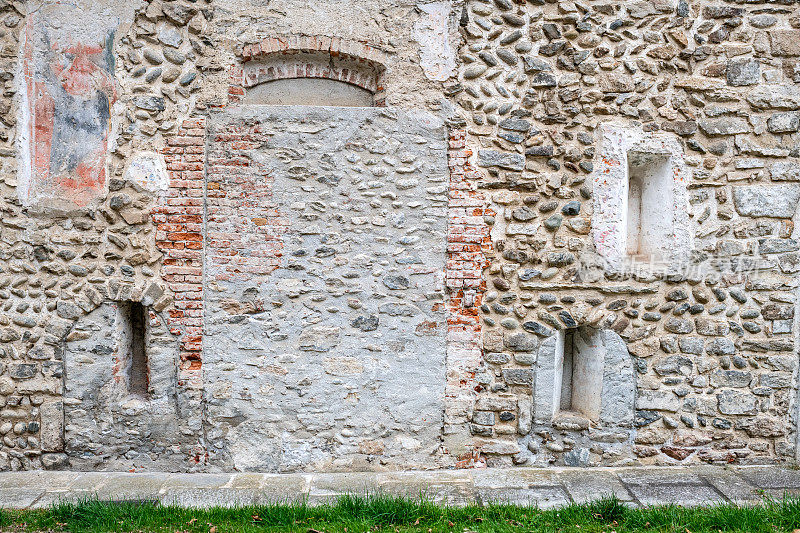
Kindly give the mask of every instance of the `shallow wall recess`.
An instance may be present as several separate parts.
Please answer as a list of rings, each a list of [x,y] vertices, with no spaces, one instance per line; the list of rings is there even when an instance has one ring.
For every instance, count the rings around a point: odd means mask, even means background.
[[[149,396],[149,364],[147,350],[147,333],[149,318],[149,312],[140,302],[121,302],[118,307],[120,327],[120,353],[123,378],[126,382],[129,393],[144,399]]]
[[[603,427],[632,427],[636,384],[632,361],[624,341],[611,330],[598,330],[587,326],[558,332],[544,341],[537,353],[534,393],[534,420],[537,425],[551,425],[562,416],[585,419],[577,425]]]
[[[656,264],[670,271],[676,270],[688,260],[692,244],[688,213],[688,197],[686,187],[689,175],[680,143],[673,135],[645,133],[637,129],[606,125],[601,128],[602,136],[601,152],[593,178],[593,207],[592,230],[596,249],[611,269],[619,269],[632,260]]]
[[[169,469],[185,462],[185,444],[191,440],[180,432],[182,400],[178,394],[177,373],[179,346],[162,316],[136,302],[105,302],[77,321],[70,332],[64,348],[65,375],[64,414],[65,451],[71,467],[80,470],[127,470],[131,468]]]
[[[562,363],[560,377],[561,384],[559,410],[565,412],[573,412],[592,420],[597,421],[600,416],[600,410],[603,379],[604,355],[601,336],[597,330],[588,327],[571,329],[558,333],[564,336]]]
[[[627,153],[628,176],[627,247],[627,255],[647,261],[661,262],[670,255],[671,249],[675,244],[673,233],[673,222],[674,190],[671,157],[667,154],[654,154],[634,150]]]

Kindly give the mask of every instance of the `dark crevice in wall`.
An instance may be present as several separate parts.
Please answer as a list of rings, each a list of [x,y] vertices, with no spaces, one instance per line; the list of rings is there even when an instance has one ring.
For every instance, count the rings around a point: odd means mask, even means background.
[[[126,306],[127,324],[130,328],[129,335],[130,341],[129,352],[128,381],[129,393],[146,398],[149,394],[149,363],[146,350],[147,318],[147,310],[140,302],[131,302]]]

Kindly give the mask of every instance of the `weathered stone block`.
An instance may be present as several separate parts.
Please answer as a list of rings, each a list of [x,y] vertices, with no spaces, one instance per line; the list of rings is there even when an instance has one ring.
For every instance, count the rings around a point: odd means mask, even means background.
[[[483,167],[497,167],[509,170],[519,171],[523,170],[525,162],[524,155],[513,153],[505,153],[492,150],[480,150],[478,153],[478,164]]]
[[[736,350],[732,340],[725,338],[716,338],[711,341],[707,342],[705,346],[706,353],[710,355],[733,355]]]
[[[788,185],[766,186],[754,185],[752,186],[739,186],[733,187],[733,198],[736,211],[743,216],[758,217],[790,218],[795,214],[800,196],[800,185]]]
[[[750,132],[750,127],[745,119],[734,117],[726,117],[724,118],[699,120],[698,124],[700,128],[706,135],[713,136],[733,135]]]
[[[760,65],[758,61],[753,59],[736,59],[728,62],[726,76],[728,85],[736,86],[756,85],[760,80]]]
[[[796,30],[773,30],[769,32],[769,36],[773,55],[778,56],[785,56],[789,57],[800,56],[800,31]]]
[[[727,415],[749,415],[756,414],[756,399],[752,394],[731,390],[724,390],[718,394],[718,403],[720,412]]]
[[[786,304],[768,303],[762,307],[762,316],[767,320],[782,320],[794,318],[794,306]]]
[[[777,109],[796,110],[800,109],[800,90],[792,86],[784,85],[760,85],[753,89],[747,97],[747,101],[754,107],[760,109]]]
[[[722,336],[727,335],[730,331],[730,327],[727,321],[707,318],[699,318],[695,320],[697,333],[707,336]]]
[[[773,133],[792,133],[800,130],[800,114],[791,112],[783,112],[779,113],[775,113],[768,119],[767,124],[768,130]]]
[[[680,408],[682,401],[672,391],[658,390],[643,390],[638,393],[636,400],[636,409],[660,411],[677,412]]]
[[[533,372],[528,369],[504,369],[502,372],[503,378],[506,383],[510,385],[518,385],[528,387],[532,386]]]
[[[42,450],[48,452],[59,452],[64,450],[63,431],[64,418],[63,409],[63,404],[59,401],[50,401],[43,403],[40,407],[41,426],[40,435],[40,439]]]

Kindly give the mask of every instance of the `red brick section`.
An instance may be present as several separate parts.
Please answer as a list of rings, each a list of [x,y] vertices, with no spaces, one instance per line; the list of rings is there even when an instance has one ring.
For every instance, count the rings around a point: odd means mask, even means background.
[[[250,125],[236,123],[223,126],[213,133],[208,160],[207,223],[207,245],[206,250],[207,274],[210,279],[221,281],[239,281],[269,274],[280,266],[283,249],[283,236],[288,227],[288,222],[281,217],[272,194],[274,181],[259,164],[250,157],[251,153],[268,141],[269,136],[264,133],[260,124]]]
[[[484,215],[493,215],[482,192],[476,188],[481,174],[469,165],[470,151],[466,149],[464,130],[454,129],[450,132],[448,159],[450,171],[446,281],[449,294],[448,313],[446,406],[445,411],[445,432],[450,427],[465,427],[469,425],[469,417],[477,390],[474,376],[482,361],[481,323],[478,309],[487,286],[482,271],[489,265],[484,252],[491,249],[489,227],[484,220]],[[457,458],[457,467],[473,467],[479,458],[478,450]]]
[[[239,66],[233,66],[229,72],[229,80],[228,99],[229,103],[240,103],[245,95],[245,90],[243,84],[243,69]]]
[[[386,55],[380,50],[363,42],[334,37],[294,34],[266,38],[262,42],[246,45],[242,48],[241,53],[242,58],[245,62],[261,58],[275,53],[310,52],[325,52],[334,57],[347,58],[371,64],[382,70],[386,64]]]
[[[180,362],[179,385],[184,386],[199,386],[201,382],[203,312],[203,238],[202,233],[205,141],[205,118],[186,119],[175,136],[167,138],[166,146],[162,151],[166,162],[169,179],[169,187],[165,196],[160,199],[159,204],[153,211],[153,219],[156,226],[156,245],[164,253],[162,276],[173,294],[174,306],[169,309],[168,322],[172,333],[180,337]]]

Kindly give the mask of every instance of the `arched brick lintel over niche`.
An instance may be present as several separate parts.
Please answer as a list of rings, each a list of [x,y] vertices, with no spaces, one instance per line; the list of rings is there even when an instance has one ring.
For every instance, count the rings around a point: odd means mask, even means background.
[[[285,79],[310,78],[338,81],[359,87],[373,94],[375,106],[383,106],[385,99],[383,82],[387,57],[383,51],[362,42],[326,36],[291,35],[270,37],[258,43],[244,45],[239,52],[242,62],[241,66],[234,68],[231,73],[229,96],[231,102],[242,102],[248,89],[267,82]]]

